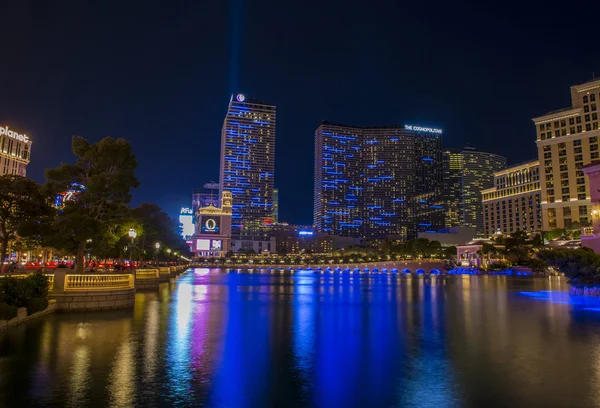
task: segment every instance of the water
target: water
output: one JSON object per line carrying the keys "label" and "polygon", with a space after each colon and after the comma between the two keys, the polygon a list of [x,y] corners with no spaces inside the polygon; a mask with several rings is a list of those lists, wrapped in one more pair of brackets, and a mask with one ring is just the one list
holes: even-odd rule
{"label": "water", "polygon": [[0,334],[0,407],[180,407],[195,406],[238,407],[592,407],[600,405],[600,300],[568,296],[566,282],[560,278],[525,278],[461,276],[428,279],[385,275],[355,276],[225,274],[216,270],[198,269],[169,284],[162,284],[158,292],[137,294],[135,309],[126,311],[50,315]]}

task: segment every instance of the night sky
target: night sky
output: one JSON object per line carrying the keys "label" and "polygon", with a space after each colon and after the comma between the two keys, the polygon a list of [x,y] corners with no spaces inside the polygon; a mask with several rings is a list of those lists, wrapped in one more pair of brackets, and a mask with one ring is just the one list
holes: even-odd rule
{"label": "night sky", "polygon": [[600,57],[598,45],[598,2],[571,2],[556,10],[549,2],[502,2],[502,9],[479,3],[440,2],[271,0],[267,1],[139,1],[102,2],[61,0],[57,2],[11,1],[0,2],[0,122],[32,137],[34,147],[27,175],[42,183],[44,168],[57,166],[61,161],[73,161],[69,143],[74,133],[95,142],[106,136],[123,137],[131,141],[139,163],[137,175],[142,184],[134,193],[134,204],[154,201],[175,217],[182,206],[189,206],[193,189],[218,178],[220,133],[230,94],[240,91],[277,106],[277,128],[275,184],[280,190],[280,219],[295,223],[312,223],[312,204],[314,131],[322,120],[361,125],[419,124],[444,128],[444,146],[457,148],[467,144],[507,156],[509,164],[536,158],[535,131],[531,118],[570,105],[569,86],[600,76]]}

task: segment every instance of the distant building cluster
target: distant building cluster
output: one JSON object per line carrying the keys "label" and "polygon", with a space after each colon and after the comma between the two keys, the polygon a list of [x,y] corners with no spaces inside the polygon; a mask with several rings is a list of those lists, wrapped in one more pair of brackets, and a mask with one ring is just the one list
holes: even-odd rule
{"label": "distant building cluster", "polygon": [[[201,221],[196,215],[205,207],[222,208],[221,198],[226,194],[231,203],[230,224],[223,222],[221,251],[298,253],[305,252],[328,252],[374,240],[407,240],[419,236],[438,240],[445,245],[454,245],[478,237],[487,238],[496,234],[509,234],[517,230],[532,232],[590,225],[591,212],[589,184],[583,172],[583,166],[600,159],[597,105],[600,101],[600,79],[571,87],[572,106],[533,119],[536,129],[538,152],[537,160],[507,167],[507,158],[471,147],[446,149],[442,145],[443,131],[439,128],[413,124],[369,127],[323,121],[315,130],[313,225],[297,226],[280,221],[279,190],[275,188],[276,106],[239,94],[232,96],[223,125],[219,183],[210,191],[193,193],[192,210],[196,224]],[[202,232],[196,227],[192,239],[198,239]]]}

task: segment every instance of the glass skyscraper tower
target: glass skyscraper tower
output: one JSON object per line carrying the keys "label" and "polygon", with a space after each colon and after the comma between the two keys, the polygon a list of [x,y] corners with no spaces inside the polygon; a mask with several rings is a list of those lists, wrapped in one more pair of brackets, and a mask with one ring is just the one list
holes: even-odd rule
{"label": "glass skyscraper tower", "polygon": [[264,235],[262,226],[265,222],[272,219],[273,211],[274,170],[276,121],[276,107],[245,96],[240,93],[231,98],[222,131],[220,170],[220,191],[230,191],[233,197],[232,214],[232,239],[245,238],[249,239],[260,238]]}
{"label": "glass skyscraper tower", "polygon": [[441,130],[416,126],[361,127],[322,122],[315,134],[314,221],[315,226],[318,231],[339,235],[372,238],[396,237],[402,239],[414,238],[419,231],[436,230],[443,227],[444,215],[442,199],[443,185],[442,181]]}
{"label": "glass skyscraper tower", "polygon": [[448,149],[443,153],[444,165],[445,192],[444,194],[447,211],[446,216],[446,227],[463,226],[475,228],[477,233],[482,233],[484,229],[482,199],[482,191],[492,187],[494,183],[494,173],[505,169],[507,164],[506,158],[496,154],[480,151],[470,146],[463,149]]}

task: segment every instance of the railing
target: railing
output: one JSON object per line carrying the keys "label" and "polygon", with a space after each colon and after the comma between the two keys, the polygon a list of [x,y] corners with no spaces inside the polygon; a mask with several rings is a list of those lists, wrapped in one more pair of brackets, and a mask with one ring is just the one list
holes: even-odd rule
{"label": "railing", "polygon": [[159,277],[159,270],[157,269],[136,269],[136,279],[158,279]]}
{"label": "railing", "polygon": [[582,230],[582,236],[594,236],[594,231],[593,227],[583,227]]}
{"label": "railing", "polygon": [[48,279],[48,287],[51,292],[54,286],[54,274],[44,274]]}
{"label": "railing", "polygon": [[66,274],[65,279],[64,290],[84,290],[88,291],[99,290],[122,289],[130,289],[134,288],[133,274],[87,274],[83,275],[75,274]]}

